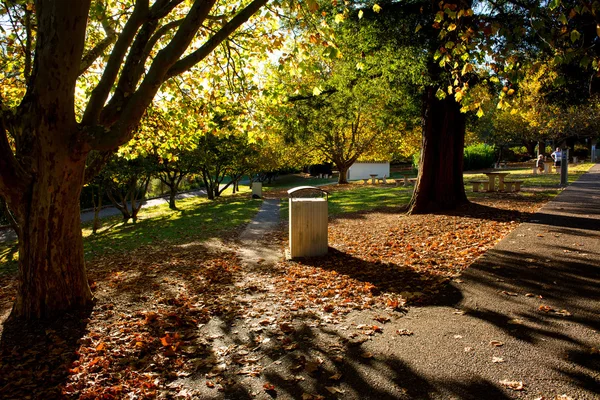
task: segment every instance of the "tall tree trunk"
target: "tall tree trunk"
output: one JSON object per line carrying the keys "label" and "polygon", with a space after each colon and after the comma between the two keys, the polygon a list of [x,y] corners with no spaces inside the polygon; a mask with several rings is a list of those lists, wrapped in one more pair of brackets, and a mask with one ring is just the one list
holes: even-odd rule
{"label": "tall tree trunk", "polygon": [[417,183],[409,207],[409,213],[424,213],[441,210],[453,209],[462,204],[468,202],[464,188],[463,173],[465,123],[465,116],[460,111],[460,107],[450,95],[443,100],[436,99],[434,87],[429,87],[426,92],[424,98],[423,129],[423,138]]}
{"label": "tall tree trunk", "polygon": [[80,195],[83,179],[85,162],[82,160],[74,161],[64,153],[53,151],[43,151],[44,156],[38,157],[39,165],[35,179],[32,184],[26,203],[19,212],[19,223],[22,236],[19,241],[19,284],[17,298],[12,311],[12,317],[37,318],[45,318],[54,316],[65,310],[85,307],[91,304],[92,296],[88,283],[85,268],[80,216]]}
{"label": "tall tree trunk", "polygon": [[80,217],[80,195],[84,180],[85,160],[90,149],[81,139],[81,133],[74,114],[74,94],[83,47],[88,12],[90,1],[79,1],[36,1],[37,34],[34,64],[26,94],[18,109],[18,139],[16,157],[31,178],[22,191],[20,204],[9,204],[16,214],[20,230],[19,251],[19,283],[16,300],[11,314],[12,318],[42,318],[55,316],[67,310],[86,307],[91,304],[92,298],[86,275]]}
{"label": "tall tree trunk", "polygon": [[535,149],[537,142],[532,140],[523,140],[523,144],[526,148],[529,156],[533,158],[536,157],[535,150]]}
{"label": "tall tree trunk", "polygon": [[169,200],[169,208],[173,210],[177,210],[176,201],[177,188],[174,187],[174,185],[170,187]]}
{"label": "tall tree trunk", "polygon": [[348,184],[348,178],[347,180],[349,167],[345,164],[339,163],[341,164],[336,164],[337,169],[338,167],[339,175],[338,180],[338,184]]}
{"label": "tall tree trunk", "polygon": [[545,141],[541,140],[539,140],[538,143],[538,156],[541,155],[545,155]]}
{"label": "tall tree trunk", "polygon": [[96,195],[94,195],[93,186],[92,187],[92,198],[94,210],[94,215],[92,231],[95,235],[101,226],[99,218],[99,213],[102,207],[103,190],[101,185],[98,185],[97,198],[96,202]]}

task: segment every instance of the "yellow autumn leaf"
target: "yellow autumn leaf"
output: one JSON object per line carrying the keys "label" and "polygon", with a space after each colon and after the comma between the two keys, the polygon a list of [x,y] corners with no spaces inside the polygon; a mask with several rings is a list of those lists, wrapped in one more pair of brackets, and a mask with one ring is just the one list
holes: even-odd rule
{"label": "yellow autumn leaf", "polygon": [[381,11],[381,7],[377,4],[374,4],[373,7],[373,11],[377,13],[379,13]]}

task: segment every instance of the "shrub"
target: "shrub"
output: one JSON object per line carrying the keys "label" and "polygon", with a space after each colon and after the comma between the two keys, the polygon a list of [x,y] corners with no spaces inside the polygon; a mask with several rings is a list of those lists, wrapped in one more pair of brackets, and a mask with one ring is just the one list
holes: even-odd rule
{"label": "shrub", "polygon": [[478,144],[465,147],[464,154],[464,170],[471,170],[488,168],[492,166],[495,160],[495,147],[485,144]]}
{"label": "shrub", "polygon": [[419,168],[420,156],[420,152],[413,154],[412,159],[412,165],[414,169],[418,169]]}

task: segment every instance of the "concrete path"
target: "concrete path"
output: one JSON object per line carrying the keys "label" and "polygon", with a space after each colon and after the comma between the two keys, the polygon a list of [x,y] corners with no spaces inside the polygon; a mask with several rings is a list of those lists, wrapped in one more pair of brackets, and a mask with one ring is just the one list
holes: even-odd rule
{"label": "concrete path", "polygon": [[[396,398],[419,399],[600,399],[600,165],[596,165],[535,215],[530,222],[521,225],[454,281],[443,304],[419,308],[410,308],[406,316],[386,325],[384,335],[362,345],[376,356],[370,367],[361,366],[347,373],[356,377],[351,398],[372,399]],[[368,313],[361,312],[354,315],[355,323],[369,323]],[[400,336],[386,333],[405,328],[413,332],[413,336]]]}
{"label": "concrete path", "polygon": [[242,233],[239,238],[240,242],[240,247],[238,253],[244,264],[251,265],[263,263],[267,265],[273,265],[281,259],[282,255],[278,244],[265,245],[264,240],[265,236],[275,232],[278,227],[280,220],[280,199],[265,199],[258,213]]}

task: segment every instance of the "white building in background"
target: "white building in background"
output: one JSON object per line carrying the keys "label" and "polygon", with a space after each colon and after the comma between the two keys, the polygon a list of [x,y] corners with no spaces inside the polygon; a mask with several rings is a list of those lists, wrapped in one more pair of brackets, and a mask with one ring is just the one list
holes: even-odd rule
{"label": "white building in background", "polygon": [[348,175],[348,180],[366,179],[371,177],[370,175],[376,174],[378,178],[382,178],[384,175],[389,178],[390,174],[390,162],[388,161],[379,162],[375,161],[370,161],[366,162],[356,162],[349,168]]}

